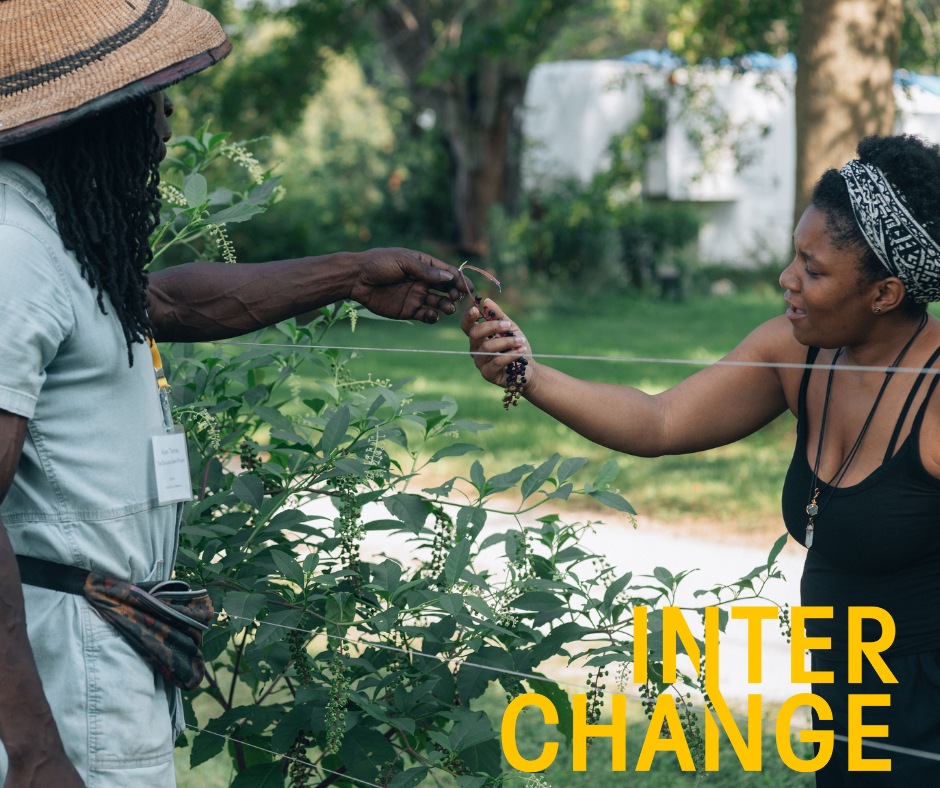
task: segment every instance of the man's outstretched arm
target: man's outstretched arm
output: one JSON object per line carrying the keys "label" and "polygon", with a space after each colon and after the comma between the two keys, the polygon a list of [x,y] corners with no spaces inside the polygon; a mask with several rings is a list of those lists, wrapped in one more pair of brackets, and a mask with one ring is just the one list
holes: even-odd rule
{"label": "man's outstretched arm", "polygon": [[376,249],[361,253],[345,253],[258,264],[196,263],[173,267],[150,275],[148,312],[158,341],[208,341],[236,337],[344,299],[354,299],[376,314],[395,319],[412,319],[435,324],[441,312],[452,315],[456,309],[454,302],[469,291],[469,284],[456,268],[425,254],[405,249]]}
{"label": "man's outstretched arm", "polygon": [[[5,788],[83,788],[83,782],[74,767],[66,757],[61,739],[43,690],[27,635],[24,601],[21,582],[13,549],[4,526],[0,518],[0,737],[11,761]],[[12,483],[19,461],[26,433],[27,419],[0,409],[0,503],[4,499]]]}

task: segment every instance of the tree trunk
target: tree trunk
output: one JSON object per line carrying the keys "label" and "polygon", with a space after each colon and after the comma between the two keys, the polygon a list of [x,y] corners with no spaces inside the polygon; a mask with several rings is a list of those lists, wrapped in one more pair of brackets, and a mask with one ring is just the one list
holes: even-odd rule
{"label": "tree trunk", "polygon": [[455,170],[453,200],[461,249],[472,254],[485,254],[487,250],[487,217],[490,207],[498,202],[513,214],[518,200],[519,156],[510,154],[520,146],[518,120],[524,97],[527,75],[518,74],[499,63],[490,63],[481,72],[466,79],[449,83],[446,90],[434,89],[428,97],[437,114],[454,160]]}
{"label": "tree trunk", "polygon": [[902,0],[810,0],[804,3],[799,42],[796,93],[797,174],[794,219],[796,224],[810,202],[814,184],[827,168],[839,168],[855,156],[859,139],[872,134],[890,134],[894,124],[893,72],[897,65],[902,18]]}

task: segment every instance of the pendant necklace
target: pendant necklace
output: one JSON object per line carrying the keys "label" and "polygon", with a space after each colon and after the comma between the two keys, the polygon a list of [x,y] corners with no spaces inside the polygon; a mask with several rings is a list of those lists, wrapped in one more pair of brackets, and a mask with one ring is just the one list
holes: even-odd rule
{"label": "pendant necklace", "polygon": [[821,504],[818,499],[820,494],[818,473],[820,464],[830,396],[834,373],[834,367],[844,348],[840,348],[836,353],[830,365],[816,456],[806,511],[808,518],[805,534],[805,547],[810,548],[813,543],[815,527],[814,519],[821,511],[843,479],[858,451],[873,418],[874,414],[894,371],[927,323],[927,314],[922,317],[918,328],[885,373],[885,378],[869,414],[852,448],[828,484],[829,493]]}

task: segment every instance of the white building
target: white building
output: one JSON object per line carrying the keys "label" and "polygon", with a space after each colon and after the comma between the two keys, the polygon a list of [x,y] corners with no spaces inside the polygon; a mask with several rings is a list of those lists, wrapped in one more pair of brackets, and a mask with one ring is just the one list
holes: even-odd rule
{"label": "white building", "polygon": [[[745,60],[745,70],[731,66],[684,68],[669,54],[645,50],[618,60],[574,61],[539,64],[531,74],[525,100],[524,132],[527,144],[523,168],[525,184],[530,187],[549,180],[574,177],[585,183],[607,164],[607,148],[613,135],[625,132],[642,116],[645,95],[657,97],[664,104],[665,133],[647,167],[643,191],[647,196],[695,203],[706,220],[699,238],[699,260],[747,267],[783,260],[789,256],[795,181],[795,112],[794,105],[795,59],[790,56],[778,59],[758,53]],[[899,72],[896,81],[897,116],[896,131],[915,133],[940,144],[940,78]]]}

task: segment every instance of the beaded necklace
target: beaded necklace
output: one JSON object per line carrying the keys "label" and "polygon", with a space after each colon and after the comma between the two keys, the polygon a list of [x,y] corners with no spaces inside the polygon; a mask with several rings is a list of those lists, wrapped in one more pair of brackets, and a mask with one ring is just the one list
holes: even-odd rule
{"label": "beaded necklace", "polygon": [[869,414],[852,448],[829,482],[829,494],[820,505],[818,499],[820,492],[818,485],[819,481],[818,473],[822,452],[830,395],[836,363],[844,348],[839,348],[835,355],[829,372],[817,450],[806,510],[809,519],[806,527],[805,546],[809,549],[812,545],[815,528],[814,519],[831,498],[834,491],[842,481],[857,453],[884,392],[894,372],[894,368],[898,367],[903,358],[927,323],[927,315],[924,314],[917,330],[901,351],[886,373],[885,378]]}

